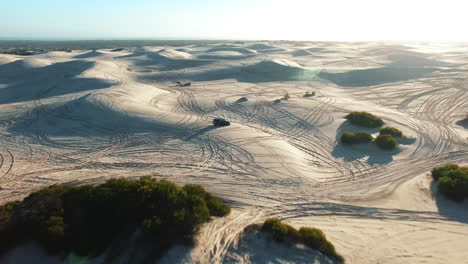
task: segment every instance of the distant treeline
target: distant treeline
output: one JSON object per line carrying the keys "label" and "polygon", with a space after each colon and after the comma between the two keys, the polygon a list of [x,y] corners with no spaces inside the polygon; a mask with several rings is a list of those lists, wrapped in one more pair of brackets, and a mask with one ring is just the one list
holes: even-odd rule
{"label": "distant treeline", "polygon": [[38,52],[42,52],[58,50],[89,50],[102,49],[125,48],[148,46],[171,46],[178,47],[176,46],[199,45],[214,44],[244,43],[239,41],[219,40],[90,40],[56,41],[21,40],[0,40],[0,53],[5,53],[10,50],[16,49],[20,49]]}
{"label": "distant treeline", "polygon": [[198,185],[187,185],[181,188],[175,184],[165,180],[159,180],[149,177],[144,177],[138,180],[112,179],[98,186],[88,185],[78,186],[54,185],[32,193],[22,201],[10,202],[0,207],[0,254],[29,241],[34,241],[43,247],[50,254],[55,254],[72,252],[82,256],[97,256],[110,246],[117,236],[127,242],[135,234],[140,234],[141,240],[148,241],[151,246],[151,252],[157,252],[159,256],[177,243],[192,242],[194,234],[202,223],[209,221],[211,216],[224,216],[230,213],[230,208]]}

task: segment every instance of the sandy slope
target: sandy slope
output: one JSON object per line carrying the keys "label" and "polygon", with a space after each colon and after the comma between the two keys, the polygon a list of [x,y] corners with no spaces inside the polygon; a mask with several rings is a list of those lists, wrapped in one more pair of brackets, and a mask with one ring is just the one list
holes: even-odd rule
{"label": "sandy slope", "polygon": [[[146,47],[114,52],[109,50],[54,52],[27,57],[0,54],[0,202],[19,199],[36,189],[55,183],[96,183],[112,177],[151,175],[167,178],[181,184],[197,183],[229,202],[235,209],[233,214],[225,219],[218,219],[203,227],[198,237],[199,244],[193,249],[177,248],[168,253],[163,262],[228,263],[258,263],[272,261],[294,263],[330,263],[326,258],[310,250],[268,243],[260,234],[242,234],[244,227],[275,215],[297,226],[315,226],[322,229],[350,263],[467,263],[468,255],[463,247],[468,237],[468,212],[466,204],[454,204],[437,195],[426,173],[434,166],[451,162],[468,163],[467,127],[461,121],[468,110],[467,46],[461,45],[448,46],[407,44],[402,45],[331,43],[265,43],[172,47]],[[338,143],[342,132],[363,130],[346,123],[343,116],[351,110],[365,110],[383,117],[387,124],[401,129],[407,136],[396,151],[384,152],[371,145],[348,147]],[[29,263],[17,257],[38,250],[27,246],[0,261],[7,263]],[[225,117],[233,123],[231,127],[213,128],[211,124],[212,117]],[[192,86],[178,87],[176,81],[192,81]],[[304,98],[305,91],[315,91],[317,96]],[[288,92],[290,100],[280,100]],[[367,130],[375,135],[378,130]]]}

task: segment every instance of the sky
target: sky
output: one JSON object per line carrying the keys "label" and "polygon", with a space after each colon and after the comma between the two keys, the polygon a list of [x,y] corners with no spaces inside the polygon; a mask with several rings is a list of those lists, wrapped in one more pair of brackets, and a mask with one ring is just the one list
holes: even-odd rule
{"label": "sky", "polygon": [[244,0],[135,0],[0,0],[0,39],[140,39],[230,39],[253,40],[302,40],[325,41],[369,41],[373,40],[410,41],[468,41],[467,25],[468,21],[466,0],[329,0]]}

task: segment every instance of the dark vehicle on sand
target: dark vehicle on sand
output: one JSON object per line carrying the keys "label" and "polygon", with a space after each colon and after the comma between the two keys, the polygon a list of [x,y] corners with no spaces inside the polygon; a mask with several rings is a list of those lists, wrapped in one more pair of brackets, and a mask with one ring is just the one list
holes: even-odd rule
{"label": "dark vehicle on sand", "polygon": [[176,82],[177,86],[182,87],[186,87],[191,86],[191,82],[182,82],[178,81]]}
{"label": "dark vehicle on sand", "polygon": [[230,122],[222,118],[216,118],[214,119],[213,120],[213,125],[216,126],[230,126]]}

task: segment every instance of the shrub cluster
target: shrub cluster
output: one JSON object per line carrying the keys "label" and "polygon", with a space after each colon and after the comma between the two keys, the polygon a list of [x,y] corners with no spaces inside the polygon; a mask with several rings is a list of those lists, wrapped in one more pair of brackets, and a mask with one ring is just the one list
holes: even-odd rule
{"label": "shrub cluster", "polygon": [[210,216],[223,216],[230,213],[229,207],[197,185],[187,185],[181,188],[175,184],[165,180],[159,180],[149,177],[144,177],[138,180],[118,179],[112,179],[100,185],[68,186],[54,185],[32,193],[22,201],[10,203],[0,206],[0,253],[27,241],[35,241],[44,247],[49,253],[54,254],[60,252],[73,252],[83,256],[95,256],[103,252],[117,235],[126,234],[130,235],[138,230],[142,231],[143,237],[152,241],[152,245],[156,245],[154,249],[162,253],[174,244],[191,240],[199,225],[209,220]]}
{"label": "shrub cluster", "polygon": [[403,135],[402,131],[399,130],[393,127],[386,126],[386,127],[381,128],[379,133],[382,135],[390,135],[394,137],[402,137]]}
{"label": "shrub cluster", "polygon": [[431,172],[432,176],[437,183],[438,188],[442,194],[443,194],[448,198],[457,201],[461,201],[468,197],[468,167],[461,167],[456,164],[447,164],[447,165],[440,167],[433,168]]}
{"label": "shrub cluster", "polygon": [[13,49],[9,50],[1,52],[1,53],[8,54],[18,55],[23,56],[27,56],[34,55],[34,52],[31,51],[26,49]]}
{"label": "shrub cluster", "polygon": [[332,243],[327,240],[325,234],[321,230],[314,228],[302,227],[298,230],[291,226],[282,222],[277,218],[270,218],[265,221],[260,229],[264,232],[270,233],[276,241],[282,242],[293,243],[295,244],[300,243],[305,245],[313,249],[319,250],[322,253],[327,256],[337,260],[341,263],[344,263],[344,258],[336,252],[335,248]]}
{"label": "shrub cluster", "polygon": [[344,132],[342,135],[341,140],[343,143],[348,144],[352,144],[367,143],[372,141],[373,140],[372,135],[367,132],[358,132],[354,134],[350,132]]}
{"label": "shrub cluster", "polygon": [[393,136],[385,134],[381,134],[376,137],[375,142],[377,145],[379,147],[386,150],[390,150],[394,149],[398,146],[398,142],[397,141]]}
{"label": "shrub cluster", "polygon": [[370,128],[376,128],[382,126],[384,123],[382,119],[378,117],[367,112],[362,112],[354,111],[345,116],[345,118],[351,122],[352,124]]}

